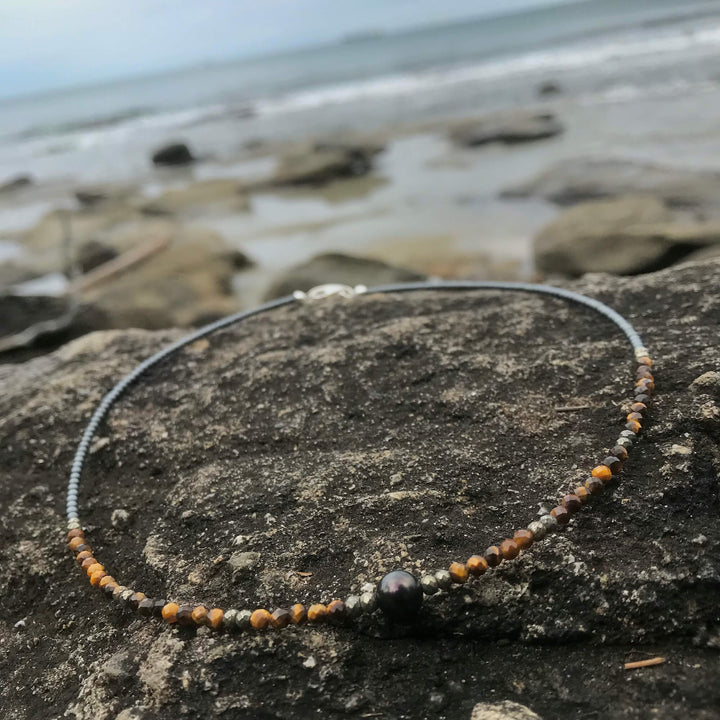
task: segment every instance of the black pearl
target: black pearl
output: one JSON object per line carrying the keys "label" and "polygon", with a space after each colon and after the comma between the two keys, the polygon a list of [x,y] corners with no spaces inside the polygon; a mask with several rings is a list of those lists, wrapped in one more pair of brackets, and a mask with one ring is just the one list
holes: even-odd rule
{"label": "black pearl", "polygon": [[396,570],[384,576],[377,586],[377,605],[389,619],[400,622],[410,622],[418,612],[422,604],[423,596],[422,586],[416,577],[406,571]]}

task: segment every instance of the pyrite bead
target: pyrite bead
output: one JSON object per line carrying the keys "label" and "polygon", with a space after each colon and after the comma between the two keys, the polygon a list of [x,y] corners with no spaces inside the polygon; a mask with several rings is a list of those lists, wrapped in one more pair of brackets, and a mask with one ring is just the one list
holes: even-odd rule
{"label": "pyrite bead", "polygon": [[539,522],[543,524],[547,531],[550,531],[556,529],[558,523],[555,517],[550,514],[544,514],[539,518]]}
{"label": "pyrite bead", "polygon": [[252,613],[248,610],[239,611],[235,620],[235,627],[240,630],[245,630],[249,628],[251,624],[251,617]]}
{"label": "pyrite bead", "polygon": [[540,540],[546,536],[547,530],[543,524],[539,521],[532,521],[528,526],[528,530],[532,533],[535,540]]}
{"label": "pyrite bead", "polygon": [[[239,614],[238,610],[234,609],[229,609],[224,613],[223,622],[223,628],[230,630],[235,629],[238,615]],[[199,622],[195,617],[195,612],[199,608],[195,608],[193,612],[195,622]],[[204,623],[206,619],[202,619],[202,623]],[[197,606],[202,607],[204,606]]]}
{"label": "pyrite bead", "polygon": [[351,595],[345,601],[346,613],[348,618],[353,619],[359,616],[362,612],[362,608],[359,596]]}
{"label": "pyrite bead", "polygon": [[364,613],[370,613],[374,611],[377,605],[377,601],[375,592],[363,592],[360,597],[361,604]]}
{"label": "pyrite bead", "polygon": [[417,614],[422,604],[423,592],[420,583],[414,575],[402,570],[396,570],[384,576],[378,584],[376,593],[378,606],[386,616],[393,621],[404,622],[412,620]]}
{"label": "pyrite bead", "polygon": [[421,584],[423,591],[426,595],[432,595],[436,594],[439,590],[438,582],[434,575],[426,575],[421,578]]}
{"label": "pyrite bead", "polygon": [[438,584],[439,588],[446,590],[450,588],[452,584],[452,578],[447,570],[440,570],[435,573],[435,577]]}

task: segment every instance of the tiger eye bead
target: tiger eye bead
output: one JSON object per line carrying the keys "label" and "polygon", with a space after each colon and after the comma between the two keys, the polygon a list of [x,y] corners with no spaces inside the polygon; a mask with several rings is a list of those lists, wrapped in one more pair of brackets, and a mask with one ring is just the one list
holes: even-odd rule
{"label": "tiger eye bead", "polygon": [[631,421],[635,420],[640,422],[643,418],[642,414],[637,412],[630,412],[626,417],[626,421]]}
{"label": "tiger eye bead", "polygon": [[279,608],[272,613],[271,618],[271,623],[274,628],[283,628],[287,626],[291,620],[290,612],[287,609]]}
{"label": "tiger eye bead", "polygon": [[76,562],[81,565],[86,559],[91,559],[92,555],[90,551],[86,550],[87,551],[80,551],[76,557]]}
{"label": "tiger eye bead", "polygon": [[332,601],[328,605],[328,615],[329,619],[335,621],[339,621],[345,618],[346,614],[346,610],[345,603],[341,600],[337,599]]}
{"label": "tiger eye bead", "polygon": [[639,365],[645,365],[649,367],[652,367],[653,363],[649,356],[641,356],[637,358],[637,361]]}
{"label": "tiger eye bead", "polygon": [[185,626],[185,627],[195,624],[192,617],[193,607],[189,605],[180,605],[177,612],[176,617],[176,621],[179,626]]}
{"label": "tiger eye bead", "polygon": [[477,577],[482,575],[488,570],[488,564],[484,557],[478,555],[474,555],[468,559],[466,565],[470,574]]}
{"label": "tiger eye bead", "polygon": [[604,488],[604,482],[598,478],[594,477],[585,481],[585,487],[590,494],[594,495],[601,494]]}
{"label": "tiger eye bead", "polygon": [[461,584],[466,582],[468,578],[468,570],[465,564],[457,562],[453,562],[450,566],[448,570],[452,579],[454,583]]}
{"label": "tiger eye bead", "polygon": [[556,519],[559,524],[565,524],[569,521],[570,517],[570,513],[565,507],[561,506],[557,506],[551,510],[551,515]]}
{"label": "tiger eye bead", "polygon": [[628,454],[627,449],[623,446],[618,444],[613,447],[610,451],[611,455],[617,457],[621,462],[625,462],[628,458]]}
{"label": "tiger eye bead", "polygon": [[637,379],[647,378],[648,379],[653,380],[652,370],[647,366],[641,365],[637,368],[636,375]]}
{"label": "tiger eye bead", "polygon": [[588,500],[589,494],[588,490],[583,486],[578,486],[573,490],[573,494],[580,500],[581,504],[585,504]]}
{"label": "tiger eye bead", "polygon": [[307,618],[309,622],[321,622],[326,619],[328,614],[326,605],[320,604],[314,604],[310,606],[307,612]]}
{"label": "tiger eye bead", "polygon": [[163,606],[161,613],[163,619],[167,622],[171,624],[177,622],[177,615],[179,608],[178,604],[174,603],[168,603]]}
{"label": "tiger eye bead", "polygon": [[500,563],[502,559],[502,555],[499,547],[495,546],[488,547],[484,553],[484,557],[489,567],[496,567]]}
{"label": "tiger eye bead", "polygon": [[193,622],[198,625],[204,625],[207,623],[208,613],[208,608],[202,605],[198,605],[193,608],[191,613],[191,617]]}
{"label": "tiger eye bead", "polygon": [[210,627],[214,629],[218,629],[222,626],[224,615],[224,611],[219,608],[214,608],[209,610],[207,616],[206,624]]}
{"label": "tiger eye bead", "polygon": [[514,540],[506,539],[501,542],[500,546],[500,551],[504,559],[511,560],[515,558],[519,555],[520,550],[517,544]]}
{"label": "tiger eye bead", "polygon": [[108,583],[115,583],[115,581],[113,577],[109,575],[105,575],[105,577],[104,577],[100,580],[99,585],[100,588],[104,588]]}
{"label": "tiger eye bead", "polygon": [[250,625],[257,630],[264,630],[271,624],[272,616],[266,609],[257,609],[251,613]]}
{"label": "tiger eye bead", "polygon": [[626,423],[625,426],[626,429],[637,434],[641,431],[641,424],[636,420],[631,420]]}
{"label": "tiger eye bead", "polygon": [[614,456],[608,456],[603,460],[602,464],[608,467],[611,471],[614,476],[621,472],[622,468],[622,462],[618,457]]}
{"label": "tiger eye bead", "polygon": [[528,529],[519,529],[514,533],[513,538],[519,549],[522,550],[527,548],[533,543],[534,537],[532,532]]}
{"label": "tiger eye bead", "polygon": [[98,586],[101,579],[108,575],[102,569],[90,574],[90,584],[94,587]]}
{"label": "tiger eye bead", "polygon": [[612,471],[608,466],[601,464],[592,469],[592,476],[601,480],[605,481],[609,481],[612,476]]}
{"label": "tiger eye bead", "polygon": [[307,619],[307,613],[306,609],[303,604],[297,604],[293,605],[290,611],[290,619],[293,625],[298,625],[302,623]]}
{"label": "tiger eye bead", "polygon": [[580,499],[577,495],[573,494],[568,494],[563,497],[562,502],[562,506],[570,513],[574,513],[580,510],[582,506]]}
{"label": "tiger eye bead", "polygon": [[114,596],[115,589],[119,587],[119,584],[115,581],[105,584],[102,588],[103,593],[109,598],[113,598]]}
{"label": "tiger eye bead", "polygon": [[104,570],[104,566],[96,561],[95,562],[86,566],[85,569],[88,576],[91,576],[93,573]]}
{"label": "tiger eye bead", "polygon": [[[139,606],[140,602],[146,598],[145,594],[141,592],[133,592],[126,600],[126,604],[132,609],[136,610]],[[182,606],[183,608],[186,606]]]}
{"label": "tiger eye bead", "polygon": [[73,551],[77,551],[78,547],[85,544],[83,537],[73,537],[68,543],[68,547]]}
{"label": "tiger eye bead", "polygon": [[79,528],[74,528],[68,532],[67,537],[68,542],[77,537],[84,538],[84,531]]}

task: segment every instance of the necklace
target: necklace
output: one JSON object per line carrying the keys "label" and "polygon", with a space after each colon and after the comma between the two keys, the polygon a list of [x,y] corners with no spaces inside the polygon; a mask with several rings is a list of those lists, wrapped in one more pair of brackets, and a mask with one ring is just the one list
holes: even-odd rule
{"label": "necklace", "polygon": [[[293,625],[338,621],[371,613],[378,607],[391,621],[409,622],[418,614],[424,598],[481,576],[504,561],[511,561],[549,533],[568,522],[593,496],[599,494],[621,471],[630,450],[636,441],[654,389],[651,360],[638,334],[627,320],[608,306],[592,298],[565,289],[526,283],[482,282],[428,282],[382,286],[369,289],[363,286],[324,285],[288,296],[208,324],[171,344],[142,362],[107,393],[94,411],[77,448],[71,468],[67,492],[67,542],[79,566],[87,575],[91,585],[122,605],[134,609],[143,617],[160,617],[170,624],[204,626],[216,629],[235,630],[277,628]],[[186,346],[212,333],[248,318],[288,304],[320,301],[331,296],[350,298],[363,294],[409,292],[423,290],[508,290],[555,296],[590,308],[615,324],[631,343],[637,363],[635,386],[622,431],[606,457],[592,470],[588,479],[563,496],[557,506],[495,545],[463,562],[452,562],[449,567],[417,577],[401,568],[386,574],[376,586],[365,584],[360,594],[306,606],[299,603],[270,612],[266,609],[222,609],[201,604],[182,604],[148,596],[117,581],[98,560],[88,542],[79,517],[78,500],[79,483],[91,442],[98,428],[119,398],[151,368]]]}

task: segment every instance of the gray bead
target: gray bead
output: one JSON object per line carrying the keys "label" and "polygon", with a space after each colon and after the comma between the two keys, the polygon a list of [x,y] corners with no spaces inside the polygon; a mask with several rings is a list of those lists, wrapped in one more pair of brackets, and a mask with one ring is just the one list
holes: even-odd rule
{"label": "gray bead", "polygon": [[240,630],[247,630],[250,626],[250,619],[252,613],[248,610],[241,610],[240,612],[239,610],[235,619],[235,627]]}
{"label": "gray bead", "polygon": [[122,602],[127,602],[135,593],[135,591],[131,589],[127,589],[121,593],[119,597]]}
{"label": "gray bead", "polygon": [[446,570],[440,570],[435,573],[435,578],[439,588],[444,589],[448,589],[452,584],[452,579],[449,572]]}
{"label": "gray bead", "polygon": [[622,437],[619,437],[616,444],[626,448],[627,449],[631,448],[633,446],[633,442],[629,438],[621,436]]}
{"label": "gray bead", "polygon": [[78,529],[82,527],[80,521],[76,518],[72,518],[74,519],[69,520],[67,524],[68,531],[75,529]]}
{"label": "gray bead", "polygon": [[352,618],[358,617],[363,611],[363,609],[360,596],[353,595],[348,597],[345,601],[345,605],[347,617]]}
{"label": "gray bead", "polygon": [[528,530],[533,533],[534,539],[539,540],[546,536],[547,531],[545,527],[542,522],[538,521],[532,521],[528,526]]}
{"label": "gray bead", "polygon": [[636,433],[635,433],[630,430],[623,430],[620,434],[621,439],[622,437],[627,438],[632,443],[636,442],[637,437]]}
{"label": "gray bead", "polygon": [[235,628],[238,614],[238,611],[234,609],[229,609],[224,613],[222,623],[222,627],[226,629],[230,630]]}
{"label": "gray bead", "polygon": [[439,588],[437,580],[434,575],[425,575],[420,580],[423,592],[427,595],[432,595],[438,592]]}
{"label": "gray bead", "polygon": [[551,514],[547,514],[539,517],[539,522],[543,524],[547,531],[553,530],[557,525],[557,521]]}
{"label": "gray bead", "polygon": [[360,596],[360,600],[361,606],[364,612],[369,613],[373,611],[376,607],[376,596],[374,592],[370,593],[366,592]]}

